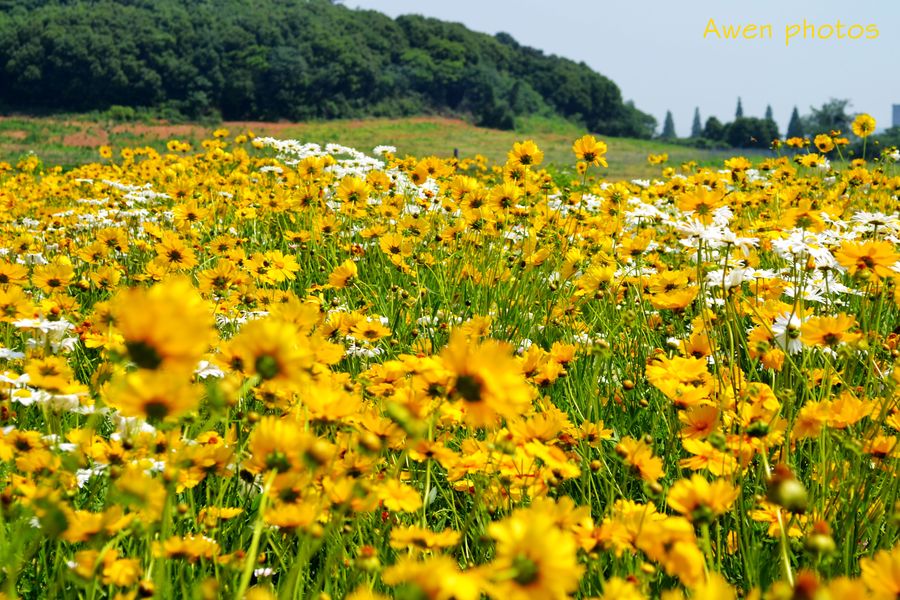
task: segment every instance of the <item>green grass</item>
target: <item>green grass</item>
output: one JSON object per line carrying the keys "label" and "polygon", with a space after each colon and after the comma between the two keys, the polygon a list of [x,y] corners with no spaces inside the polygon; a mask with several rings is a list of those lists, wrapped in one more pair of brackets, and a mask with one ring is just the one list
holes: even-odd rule
{"label": "green grass", "polygon": [[[587,131],[565,120],[537,117],[521,119],[516,131],[502,131],[474,126],[461,120],[438,117],[412,117],[399,119],[365,119],[294,123],[222,123],[234,133],[250,128],[254,133],[323,144],[333,142],[367,151],[378,145],[395,145],[401,155],[450,157],[456,149],[461,157],[486,156],[490,162],[502,164],[514,142],[532,138],[545,153],[545,163],[559,167],[574,165],[571,143]],[[166,140],[175,138],[196,144],[211,135],[216,126],[205,124],[176,126],[176,133],[164,122],[130,123],[117,128],[117,123],[91,115],[59,117],[0,117],[0,161],[14,162],[30,151],[36,153],[45,165],[58,165],[68,169],[97,159],[100,143],[111,145],[117,151],[126,146],[149,146],[164,152]],[[606,178],[616,180],[659,176],[661,166],[647,164],[648,154],[668,153],[670,166],[691,160],[705,166],[720,166],[723,160],[743,152],[736,150],[700,150],[654,140],[600,136],[609,146],[609,168],[602,171]]]}
{"label": "green grass", "polygon": [[[365,150],[379,144],[396,145],[399,155],[408,154],[418,156],[436,155],[442,157],[452,156],[455,149],[464,157],[482,154],[494,163],[503,163],[513,144],[524,139],[533,139],[545,154],[544,163],[559,166],[573,165],[575,161],[571,148],[574,141],[586,133],[584,129],[564,120],[535,117],[521,120],[516,131],[503,131],[477,127],[458,120],[433,118],[345,120],[299,124],[286,132],[301,140],[320,143],[335,142]],[[691,159],[703,165],[721,165],[724,160],[741,152],[737,150],[700,150],[654,140],[599,136],[609,146],[609,168],[604,170],[604,175],[611,179],[645,178],[659,175],[660,166],[647,164],[647,155],[665,153],[669,154],[669,164],[678,165]]]}

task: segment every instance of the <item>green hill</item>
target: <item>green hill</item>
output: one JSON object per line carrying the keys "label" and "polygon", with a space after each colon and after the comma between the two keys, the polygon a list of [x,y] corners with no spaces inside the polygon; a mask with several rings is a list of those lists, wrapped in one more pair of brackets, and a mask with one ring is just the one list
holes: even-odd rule
{"label": "green hill", "polygon": [[219,116],[225,119],[301,120],[370,117],[395,117],[422,114],[463,116],[482,126],[512,130],[517,117],[528,115],[563,117],[590,131],[617,136],[650,137],[656,120],[624,101],[616,84],[584,65],[520,45],[508,34],[487,35],[471,31],[461,25],[417,16],[391,18],[374,11],[352,10],[327,0],[0,0],[0,110],[35,113],[86,112],[114,107],[149,107],[161,116]]}

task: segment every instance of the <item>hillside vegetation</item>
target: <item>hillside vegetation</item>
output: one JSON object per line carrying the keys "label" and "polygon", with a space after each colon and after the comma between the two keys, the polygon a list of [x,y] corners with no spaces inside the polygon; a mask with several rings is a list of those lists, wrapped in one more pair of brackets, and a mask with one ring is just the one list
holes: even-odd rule
{"label": "hillside vegetation", "polygon": [[237,0],[121,0],[75,1],[0,0],[0,109],[34,112],[82,112],[113,107],[152,107],[164,114],[198,117],[213,115],[226,119],[303,120],[427,114],[450,114],[470,117],[476,124],[505,129],[513,129],[516,116],[541,114],[566,118],[589,130],[609,135],[650,137],[656,120],[623,101],[619,87],[587,66],[520,45],[508,34],[487,35],[471,31],[461,25],[417,16],[391,18],[374,11],[352,10],[325,0],[261,0],[250,3]]}

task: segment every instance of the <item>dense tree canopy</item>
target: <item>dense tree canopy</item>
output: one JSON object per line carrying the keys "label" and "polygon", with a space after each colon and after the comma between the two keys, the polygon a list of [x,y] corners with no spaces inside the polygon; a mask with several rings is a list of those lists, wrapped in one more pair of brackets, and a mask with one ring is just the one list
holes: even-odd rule
{"label": "dense tree canopy", "polygon": [[515,116],[539,112],[561,115],[597,132],[613,135],[650,136],[656,120],[623,101],[616,84],[582,64],[520,45],[507,33],[491,36],[470,31],[461,25],[417,16],[403,16],[394,20],[374,11],[352,10],[325,0],[53,0],[0,0],[0,106],[15,110],[68,111],[101,110],[112,106],[155,107],[193,116],[218,113],[229,119],[302,119],[365,116],[397,116],[428,112],[467,114],[482,125],[511,128]]}

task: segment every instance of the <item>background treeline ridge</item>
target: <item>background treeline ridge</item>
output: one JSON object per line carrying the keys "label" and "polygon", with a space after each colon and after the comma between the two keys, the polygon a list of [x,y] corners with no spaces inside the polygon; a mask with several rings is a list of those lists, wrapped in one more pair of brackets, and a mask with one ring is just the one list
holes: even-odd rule
{"label": "background treeline ridge", "polygon": [[112,106],[153,108],[162,112],[194,118],[213,115],[226,119],[298,120],[424,114],[466,115],[481,126],[511,129],[517,116],[539,114],[564,117],[592,131],[609,135],[648,137],[654,134],[656,120],[623,100],[617,85],[585,65],[520,45],[508,34],[492,36],[471,31],[459,24],[411,15],[393,19],[374,11],[352,10],[327,0],[57,0],[0,0],[0,108],[10,111],[49,112],[105,110]]}

